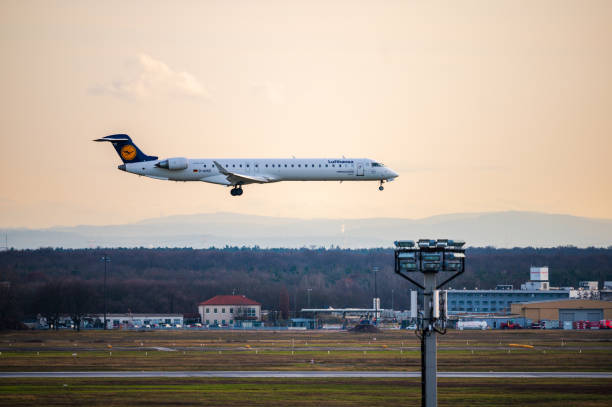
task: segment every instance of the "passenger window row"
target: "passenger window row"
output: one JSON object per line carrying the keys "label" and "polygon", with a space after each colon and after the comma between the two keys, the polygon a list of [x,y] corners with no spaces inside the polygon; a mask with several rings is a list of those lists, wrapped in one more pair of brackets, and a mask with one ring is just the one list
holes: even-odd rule
{"label": "passenger window row", "polygon": [[[236,168],[237,164],[228,165],[230,164],[225,164],[225,168]],[[271,164],[271,167],[274,168],[278,167],[279,168],[284,167],[280,164]],[[243,164],[238,164],[238,168],[243,168]],[[245,168],[250,168],[250,164],[245,164]],[[302,164],[297,164],[297,168],[302,168]],[[315,164],[310,164],[310,168],[315,168]],[[293,168],[296,166],[292,163],[289,167]],[[304,164],[304,168],[308,168],[309,164]],[[323,168],[322,164],[318,164],[318,168]],[[203,168],[207,168],[207,164],[203,164]],[[269,168],[269,164],[265,164],[265,168]],[[326,164],[323,166],[328,169],[329,165]],[[338,167],[342,169],[342,164],[339,164]],[[288,168],[288,164],[284,164],[285,168]],[[335,168],[335,164],[331,164],[331,167]],[[258,168],[260,166],[257,164],[253,165]],[[209,167],[214,168],[213,163]],[[348,165],[344,166],[348,168]]]}

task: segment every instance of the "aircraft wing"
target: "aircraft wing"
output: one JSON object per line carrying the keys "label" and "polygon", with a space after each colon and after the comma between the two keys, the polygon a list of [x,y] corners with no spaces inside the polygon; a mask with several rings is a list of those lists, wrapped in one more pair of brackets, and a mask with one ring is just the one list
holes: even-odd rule
{"label": "aircraft wing", "polygon": [[229,171],[226,169],[216,161],[213,162],[221,174],[225,175],[228,182],[234,185],[240,184],[241,185],[255,183],[267,183],[276,181],[274,178],[257,176],[253,176]]}

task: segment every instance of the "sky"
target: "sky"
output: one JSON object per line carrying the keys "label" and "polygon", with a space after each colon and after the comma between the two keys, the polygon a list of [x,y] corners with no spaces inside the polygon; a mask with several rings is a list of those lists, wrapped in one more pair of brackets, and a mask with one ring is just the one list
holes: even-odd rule
{"label": "sky", "polygon": [[[522,210],[612,219],[612,23],[612,1],[333,1],[3,1],[0,7],[0,228],[125,223],[147,218],[180,214],[224,212],[306,218],[424,217],[448,213]],[[401,175],[380,193],[375,182],[293,182],[247,186],[242,197],[231,197],[227,188],[212,184],[159,181],[117,171],[120,161],[112,147],[91,140],[115,133],[127,133],[146,154],[168,157],[183,156],[197,158],[368,157],[385,163]]]}

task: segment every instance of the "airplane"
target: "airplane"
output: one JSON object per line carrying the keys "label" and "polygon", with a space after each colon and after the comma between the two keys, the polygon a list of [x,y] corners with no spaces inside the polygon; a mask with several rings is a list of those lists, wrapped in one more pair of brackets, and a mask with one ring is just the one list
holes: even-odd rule
{"label": "airplane", "polygon": [[123,162],[117,169],[127,172],[160,180],[183,181],[199,181],[233,187],[230,192],[233,197],[243,195],[243,185],[254,184],[261,184],[284,181],[380,181],[379,191],[384,190],[383,183],[394,180],[399,175],[381,163],[367,158],[341,158],[325,159],[321,158],[305,159],[300,158],[278,159],[226,159],[222,158],[192,159],[177,157],[159,160],[157,156],[150,156],[143,153],[127,134],[116,134],[92,140],[98,142],[110,142]]}

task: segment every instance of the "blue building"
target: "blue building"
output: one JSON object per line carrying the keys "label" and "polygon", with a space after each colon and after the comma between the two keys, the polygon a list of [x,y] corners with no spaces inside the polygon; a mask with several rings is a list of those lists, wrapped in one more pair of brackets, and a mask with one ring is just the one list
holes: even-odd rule
{"label": "blue building", "polygon": [[515,289],[510,285],[498,285],[495,290],[448,290],[447,294],[448,308],[449,313],[482,313],[511,314],[511,303],[523,303],[575,298],[578,296],[578,292],[571,287],[557,288],[551,288],[549,285],[548,276],[549,272],[548,267],[536,267],[532,266],[530,269],[530,280],[521,286],[521,290]]}
{"label": "blue building", "polygon": [[447,291],[448,309],[449,313],[486,313],[511,314],[511,304],[521,302],[531,302],[571,298],[572,290],[568,289],[538,290],[525,290],[505,289],[483,290],[451,290]]}

